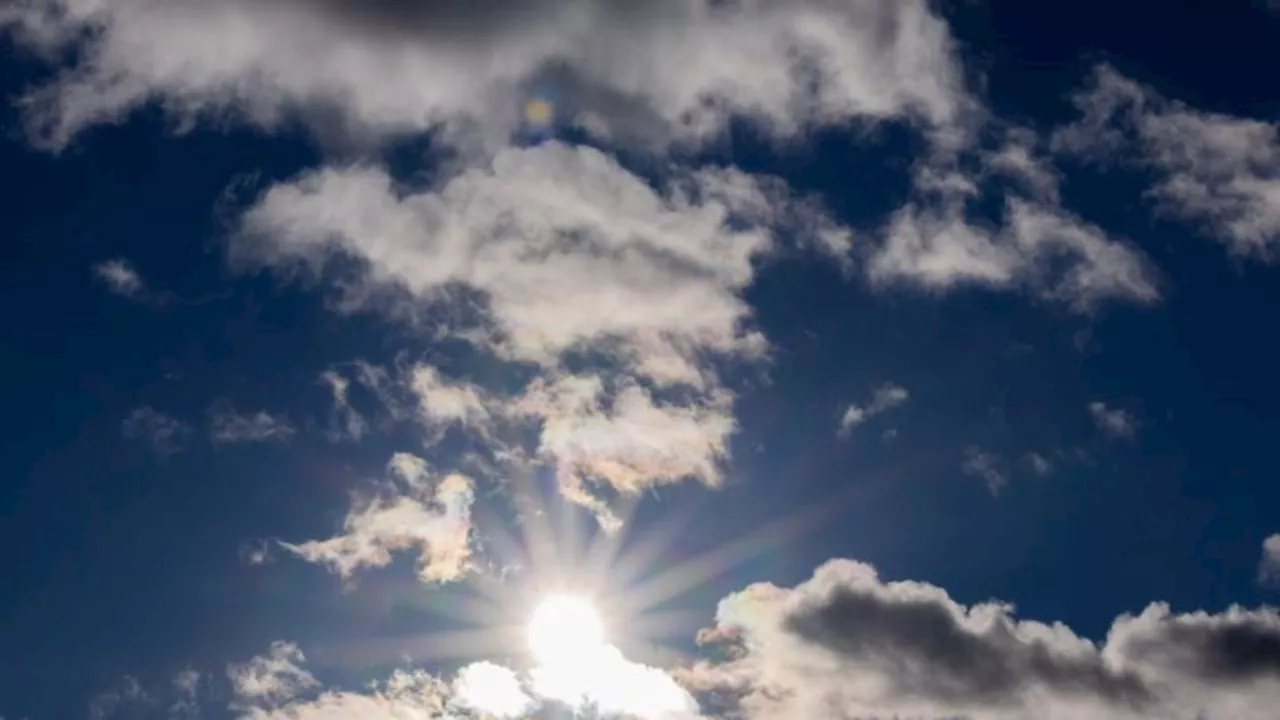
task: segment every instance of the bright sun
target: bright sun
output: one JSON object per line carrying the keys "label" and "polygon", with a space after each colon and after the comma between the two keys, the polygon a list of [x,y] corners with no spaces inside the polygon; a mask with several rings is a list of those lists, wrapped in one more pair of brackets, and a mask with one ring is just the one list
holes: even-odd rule
{"label": "bright sun", "polygon": [[528,631],[528,640],[531,652],[539,664],[548,667],[565,667],[589,662],[605,645],[604,628],[599,616],[590,601],[583,597],[570,595],[554,595],[546,598],[538,605],[529,622]]}

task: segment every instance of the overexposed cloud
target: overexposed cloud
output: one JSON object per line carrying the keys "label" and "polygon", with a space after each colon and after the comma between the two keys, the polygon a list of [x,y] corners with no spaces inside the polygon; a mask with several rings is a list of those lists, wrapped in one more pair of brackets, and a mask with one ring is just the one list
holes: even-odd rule
{"label": "overexposed cloud", "polygon": [[210,439],[215,443],[281,442],[287,440],[295,434],[296,429],[286,417],[273,415],[265,411],[259,411],[249,414],[241,414],[229,405],[219,404],[209,410],[209,429]]}
{"label": "overexposed cloud", "polygon": [[1124,76],[1108,65],[1097,66],[1088,85],[1073,97],[1081,118],[1055,133],[1055,147],[1060,151],[1093,160],[1105,166],[1117,163],[1135,163],[1152,171],[1156,176],[1149,195],[1161,215],[1193,223],[1206,234],[1223,243],[1233,255],[1274,262],[1280,249],[1280,127],[1275,122],[1200,110],[1163,96],[1152,88]]}
{"label": "overexposed cloud", "polygon": [[192,433],[191,427],[183,421],[147,406],[143,406],[132,409],[122,421],[122,433],[125,438],[146,443],[159,458],[166,458],[180,451],[185,445]]}
{"label": "overexposed cloud", "polygon": [[294,544],[282,542],[283,548],[309,561],[326,565],[347,581],[358,569],[382,567],[390,563],[394,552],[413,551],[418,555],[417,575],[425,582],[446,582],[458,580],[470,569],[471,547],[471,506],[474,501],[473,483],[468,477],[454,473],[428,479],[423,476],[426,463],[409,461],[406,453],[397,453],[389,465],[392,480],[369,495],[355,494],[340,534],[330,538]]}
{"label": "overexposed cloud", "polygon": [[1110,437],[1120,439],[1130,439],[1136,434],[1138,427],[1138,421],[1130,412],[1122,408],[1114,408],[1101,401],[1093,401],[1088,404],[1088,411],[1097,428]]}
{"label": "overexposed cloud", "polygon": [[847,720],[872,717],[963,717],[975,720],[1062,720],[1085,717],[1101,720],[1262,720],[1273,716],[1280,689],[1274,674],[1280,663],[1280,616],[1273,609],[1249,610],[1234,607],[1220,613],[1173,614],[1165,603],[1152,603],[1141,614],[1117,616],[1103,644],[1081,637],[1064,624],[1017,619],[1012,606],[995,600],[966,607],[952,599],[944,589],[926,582],[882,580],[870,565],[850,560],[832,560],[794,589],[761,583],[725,598],[718,607],[715,626],[699,634],[703,642],[722,646],[724,659],[699,662],[677,674],[685,685],[701,696],[719,698],[727,716],[756,720],[798,720],[819,717]]}
{"label": "overexposed cloud", "polygon": [[547,96],[564,120],[610,138],[654,142],[697,139],[720,131],[729,115],[751,116],[772,133],[791,136],[811,126],[911,115],[938,128],[955,124],[969,108],[949,27],[924,0],[883,0],[714,3],[707,0],[660,0],[656,2],[545,0],[487,3],[350,3],[333,0],[227,0],[223,2],[124,0],[47,0],[6,6],[0,13],[0,28],[44,58],[73,60],[46,84],[32,88],[23,100],[32,137],[59,148],[87,126],[118,122],[143,104],[154,103],[188,126],[202,118],[232,118],[271,128],[290,117],[337,116],[350,133],[378,135],[443,128],[451,135],[472,134],[484,140],[504,139],[519,121],[519,103],[534,92]]}
{"label": "overexposed cloud", "polygon": [[93,273],[110,291],[118,295],[132,298],[142,296],[146,291],[146,285],[141,275],[129,261],[121,258],[117,258],[101,262],[93,266]]}
{"label": "overexposed cloud", "polygon": [[909,392],[902,387],[889,382],[874,389],[872,396],[869,402],[864,405],[849,404],[840,418],[839,435],[847,435],[852,429],[866,420],[885,411],[901,405],[909,399]]}

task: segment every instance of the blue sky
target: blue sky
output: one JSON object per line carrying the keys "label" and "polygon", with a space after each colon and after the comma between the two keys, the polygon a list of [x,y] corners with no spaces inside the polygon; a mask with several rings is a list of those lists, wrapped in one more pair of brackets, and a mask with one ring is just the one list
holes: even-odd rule
{"label": "blue sky", "polygon": [[[354,6],[339,0],[31,0],[0,8],[3,220],[0,345],[6,439],[0,446],[0,542],[10,549],[0,589],[0,718],[324,718],[635,717],[691,720],[838,718],[1271,718],[1280,691],[1280,493],[1274,439],[1280,436],[1280,344],[1266,319],[1280,300],[1280,97],[1267,69],[1280,63],[1280,17],[1260,2],[1027,4],[912,0],[388,2]],[[605,627],[597,639],[582,607],[552,631],[565,645],[552,653],[524,637],[542,597],[587,596]]]}

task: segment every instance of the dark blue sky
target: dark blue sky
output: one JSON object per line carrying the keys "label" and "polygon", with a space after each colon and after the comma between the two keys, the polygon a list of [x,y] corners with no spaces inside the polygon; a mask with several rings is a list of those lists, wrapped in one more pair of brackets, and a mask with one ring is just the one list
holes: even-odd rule
{"label": "dark blue sky", "polygon": [[[0,591],[0,715],[11,718],[72,718],[129,675],[160,699],[183,667],[201,671],[200,705],[208,718],[230,713],[225,668],[289,639],[306,651],[318,678],[343,686],[381,676],[452,622],[447,608],[472,602],[474,591],[417,583],[410,551],[386,569],[361,571],[350,591],[335,575],[273,546],[268,564],[246,562],[247,551],[275,538],[293,541],[339,535],[354,490],[378,477],[393,452],[457,454],[467,430],[453,427],[442,451],[414,420],[394,422],[375,393],[353,381],[351,402],[372,424],[359,441],[332,437],[341,415],[321,374],[335,368],[350,376],[356,359],[391,370],[423,361],[470,380],[502,373],[415,323],[373,306],[342,312],[332,285],[233,261],[231,249],[240,217],[266,189],[318,166],[385,165],[414,188],[450,171],[442,139],[343,142],[297,118],[266,128],[232,114],[212,112],[181,133],[163,98],[81,131],[59,150],[39,146],[23,127],[31,110],[18,100],[58,66],[31,53],[18,20],[8,25],[0,74],[6,132],[1,147],[0,363],[5,439],[0,445],[0,543],[8,549]],[[871,133],[854,123],[833,123],[775,143],[766,129],[737,123],[700,157],[780,178],[822,202],[835,222],[853,229],[855,267],[845,273],[829,255],[793,248],[760,260],[742,295],[770,348],[768,362],[724,371],[736,422],[718,491],[692,480],[643,491],[641,506],[622,532],[628,548],[660,535],[665,542],[648,574],[721,548],[777,520],[826,509],[738,563],[722,561],[668,604],[687,618],[660,640],[688,654],[697,628],[712,625],[717,600],[758,580],[793,588],[831,557],[870,563],[885,580],[915,580],[945,588],[958,604],[1007,600],[1019,617],[1061,623],[1101,643],[1116,616],[1164,600],[1178,613],[1276,601],[1258,579],[1263,540],[1279,530],[1280,341],[1269,319],[1280,302],[1280,276],[1265,256],[1233,255],[1211,227],[1158,209],[1150,190],[1166,168],[1136,158],[1151,148],[1134,139],[1133,159],[1109,166],[1061,153],[1049,160],[1062,173],[1061,206],[1135,247],[1150,262],[1158,302],[1104,301],[1082,313],[1018,283],[938,287],[870,281],[860,267],[890,214],[916,195],[911,183],[928,154],[919,126],[891,117]],[[1280,18],[1247,1],[1222,2],[945,3],[969,91],[995,126],[1021,125],[1045,138],[1080,117],[1069,96],[1087,86],[1097,63],[1193,110],[1272,122],[1280,113]],[[286,418],[294,431],[282,442],[214,442],[210,426],[219,407]],[[890,383],[909,397],[841,433],[843,414]],[[510,494],[496,478],[478,478],[477,497],[493,522],[514,522]],[[140,407],[178,422],[172,453],[151,443],[156,426],[128,429]],[[120,258],[146,285],[136,293],[114,289],[94,269]],[[163,717],[169,699],[119,706],[118,717]],[[1101,403],[1132,431],[1109,430],[1090,403]],[[458,657],[425,667],[440,672],[481,657]],[[340,648],[382,647],[343,662]],[[1280,163],[1255,171],[1276,183]],[[994,493],[981,468],[1001,478]]]}

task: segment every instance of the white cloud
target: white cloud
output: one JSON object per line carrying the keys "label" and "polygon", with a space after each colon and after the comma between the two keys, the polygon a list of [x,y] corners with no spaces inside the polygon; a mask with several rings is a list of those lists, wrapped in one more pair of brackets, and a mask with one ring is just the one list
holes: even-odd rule
{"label": "white cloud", "polygon": [[298,697],[303,690],[320,690],[310,675],[293,664],[301,659],[292,644],[276,643],[270,655],[232,666],[233,685],[240,686],[238,678],[246,667],[254,668],[257,678],[248,699],[238,694],[233,706],[245,720],[410,720],[438,720],[470,718],[491,720],[572,713],[574,717],[631,718],[638,720],[700,720],[696,701],[664,671],[627,660],[614,646],[602,645],[566,667],[538,665],[521,672],[484,660],[462,667],[451,682],[421,670],[397,669],[384,681],[371,683],[366,691],[321,690],[315,697]]}
{"label": "white cloud", "polygon": [[426,461],[412,462],[406,453],[397,453],[388,465],[394,480],[370,497],[356,496],[344,521],[342,534],[325,540],[315,540],[298,544],[280,543],[286,549],[307,560],[326,565],[347,581],[361,567],[381,567],[390,564],[392,552],[412,550],[418,552],[418,574],[426,582],[446,582],[460,579],[470,568],[471,544],[470,510],[474,499],[472,480],[459,474],[449,474],[429,482],[424,476]]}
{"label": "white cloud", "polygon": [[966,474],[975,476],[983,480],[993,495],[998,495],[1007,483],[1008,479],[1003,460],[999,455],[988,452],[977,446],[968,446],[965,451],[965,457],[961,470]]}
{"label": "white cloud", "polygon": [[158,457],[165,458],[171,456],[182,449],[191,433],[191,428],[184,422],[147,406],[141,406],[130,411],[122,423],[122,433],[125,438],[145,442]]}
{"label": "white cloud", "polygon": [[726,646],[727,660],[700,662],[677,675],[688,688],[719,700],[726,715],[751,720],[966,717],[972,720],[1063,720],[1086,717],[1101,720],[1261,720],[1272,717],[1280,692],[1275,673],[1280,664],[1280,615],[1270,609],[1250,611],[1234,607],[1220,614],[1173,614],[1165,604],[1153,603],[1140,616],[1118,616],[1102,646],[1081,637],[1065,625],[1015,619],[1012,606],[994,601],[966,607],[952,600],[943,589],[923,582],[881,580],[872,566],[849,560],[832,560],[794,589],[759,583],[720,601],[715,627],[700,634],[701,641]]}
{"label": "white cloud", "polygon": [[460,707],[500,718],[519,718],[530,710],[535,701],[524,689],[516,673],[505,667],[488,662],[477,662],[464,667],[452,684],[453,701]]}
{"label": "white cloud", "polygon": [[[754,277],[756,260],[776,249],[775,228],[800,241],[834,227],[808,201],[794,201],[779,182],[727,169],[675,172],[657,189],[595,149],[550,143],[534,148],[503,150],[489,163],[446,177],[433,189],[414,191],[397,188],[383,171],[369,168],[328,169],[270,189],[246,214],[234,250],[242,261],[319,274],[335,258],[359,259],[364,269],[344,286],[355,303],[398,294],[411,298],[416,308],[448,305],[460,285],[480,293],[481,317],[466,325],[443,328],[503,360],[536,365],[539,375],[521,391],[490,392],[421,364],[407,378],[425,424],[437,428],[458,423],[482,437],[489,424],[521,418],[541,423],[539,456],[556,461],[565,493],[609,519],[604,502],[586,490],[590,482],[603,481],[616,492],[635,493],[650,485],[691,477],[718,485],[728,435],[733,431],[732,394],[722,385],[714,363],[723,360],[755,360],[766,354],[766,341],[750,328],[750,311],[740,294]],[[346,385],[330,375],[336,405],[347,408]],[[563,366],[582,355],[602,359],[580,372]]]}
{"label": "white cloud", "polygon": [[1177,101],[1164,98],[1154,90],[1119,74],[1111,66],[1097,66],[1091,84],[1074,98],[1082,118],[1055,133],[1055,147],[1061,151],[1078,154],[1105,163],[1134,160],[1156,172],[1157,178],[1150,192],[1161,214],[1195,223],[1224,244],[1235,255],[1273,262],[1280,247],[1280,131],[1275,123],[1197,110]]}
{"label": "white cloud", "polygon": [[289,439],[296,431],[292,423],[285,417],[272,415],[264,410],[248,415],[241,414],[228,405],[218,405],[211,409],[209,415],[209,425],[210,439],[216,443],[234,443],[283,441]]}
{"label": "white cloud", "polygon": [[1110,437],[1124,439],[1132,438],[1136,434],[1138,427],[1138,422],[1131,413],[1122,408],[1112,408],[1100,401],[1094,401],[1088,404],[1088,411],[1096,426]]}
{"label": "white cloud", "polygon": [[1280,532],[1267,537],[1262,544],[1262,556],[1259,562],[1257,576],[1259,584],[1269,587],[1280,587]]}
{"label": "white cloud", "polygon": [[[894,213],[884,230],[885,240],[869,257],[865,271],[873,283],[881,286],[908,283],[937,293],[965,286],[1024,290],[1084,313],[1107,299],[1151,304],[1160,298],[1153,268],[1140,252],[1060,206],[1057,174],[1038,150],[1035,136],[1025,130],[1009,130],[1001,147],[993,151],[975,150],[984,169],[974,178],[954,167],[958,159],[935,160],[917,169],[917,197]],[[981,196],[979,184],[995,176],[1013,182],[1003,196],[1003,213],[997,224],[971,217],[970,204]]]}
{"label": "white cloud", "polygon": [[793,134],[808,126],[913,114],[937,126],[952,124],[968,107],[949,29],[924,0],[879,0],[713,3],[702,0],[633,3],[626,0],[502,2],[471,6],[458,3],[348,3],[335,0],[227,0],[223,2],[124,0],[47,0],[6,6],[0,13],[0,27],[46,58],[77,58],[48,84],[32,90],[25,100],[32,135],[57,148],[88,125],[116,122],[145,103],[155,103],[184,122],[203,116],[234,117],[271,127],[295,111],[307,116],[337,115],[350,130],[371,133],[419,131],[443,124],[457,135],[466,126],[488,139],[503,138],[518,121],[519,100],[537,87],[554,86],[558,112],[568,120],[612,136],[654,140],[694,138],[719,130],[729,112],[754,116],[776,133]]}
{"label": "white cloud", "polygon": [[850,404],[842,415],[840,423],[839,434],[846,435],[856,426],[868,419],[885,411],[901,405],[909,399],[909,393],[906,389],[891,383],[887,383],[878,387],[874,391],[870,402],[863,406]]}
{"label": "white cloud", "polygon": [[303,692],[318,686],[318,682],[310,673],[298,666],[305,661],[305,656],[295,643],[283,641],[272,642],[269,654],[255,657],[248,661],[227,666],[227,674],[234,696],[233,707],[239,709],[277,706],[288,702]]}
{"label": "white cloud", "polygon": [[106,285],[113,293],[126,297],[138,297],[146,292],[146,286],[139,272],[125,259],[118,258],[101,262],[93,267],[94,275]]}

